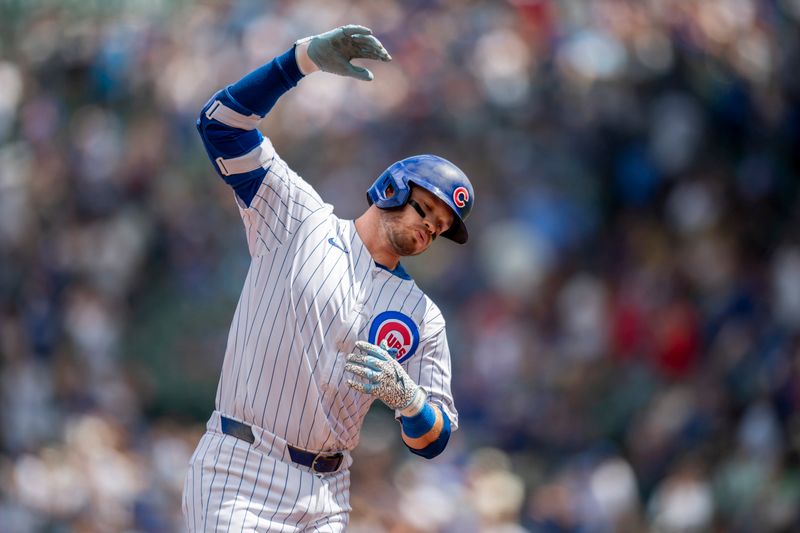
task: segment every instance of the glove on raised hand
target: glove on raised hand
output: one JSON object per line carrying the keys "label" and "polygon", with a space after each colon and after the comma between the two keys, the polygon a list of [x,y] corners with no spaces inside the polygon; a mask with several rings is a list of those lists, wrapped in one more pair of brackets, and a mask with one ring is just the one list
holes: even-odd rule
{"label": "glove on raised hand", "polygon": [[357,352],[348,355],[345,370],[366,380],[366,383],[348,379],[347,384],[357,391],[377,397],[391,409],[398,410],[405,416],[412,416],[418,413],[424,405],[426,396],[424,392],[408,375],[402,367],[389,352],[384,341],[379,346],[363,341],[357,341],[355,345]]}
{"label": "glove on raised hand", "polygon": [[373,36],[371,29],[357,25],[346,25],[315,36],[307,37],[296,42],[297,46],[309,41],[307,52],[309,57],[317,67],[323,71],[343,76],[347,76],[366,81],[371,81],[374,76],[368,69],[350,64],[350,60],[359,58],[380,60],[388,63],[392,58],[377,38]]}

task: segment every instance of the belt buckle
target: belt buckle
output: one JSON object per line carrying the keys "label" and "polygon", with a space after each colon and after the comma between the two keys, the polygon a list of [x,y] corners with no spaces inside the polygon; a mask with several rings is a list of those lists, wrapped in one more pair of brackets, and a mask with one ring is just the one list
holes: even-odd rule
{"label": "belt buckle", "polygon": [[[314,458],[311,465],[311,470],[315,472],[325,473],[329,472],[333,472],[337,470],[340,466],[344,456],[340,453],[331,453],[319,452]],[[321,460],[338,458],[339,460],[335,468],[329,471],[325,472],[320,472],[317,468],[317,461]]]}

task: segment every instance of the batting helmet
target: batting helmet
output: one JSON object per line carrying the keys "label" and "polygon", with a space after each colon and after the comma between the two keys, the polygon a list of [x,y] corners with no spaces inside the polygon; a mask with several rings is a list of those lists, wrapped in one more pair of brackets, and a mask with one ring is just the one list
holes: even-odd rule
{"label": "batting helmet", "polygon": [[428,190],[440,199],[452,210],[455,215],[452,226],[441,235],[460,244],[465,243],[469,236],[464,222],[471,211],[474,201],[473,188],[468,178],[457,166],[441,157],[426,154],[413,156],[394,163],[380,175],[367,192],[367,202],[383,209],[397,208],[405,205],[409,198],[412,184]]}

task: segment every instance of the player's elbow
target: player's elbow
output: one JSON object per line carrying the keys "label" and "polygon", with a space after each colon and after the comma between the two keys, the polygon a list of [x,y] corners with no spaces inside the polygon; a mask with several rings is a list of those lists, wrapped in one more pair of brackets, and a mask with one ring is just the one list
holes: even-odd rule
{"label": "player's elbow", "polygon": [[412,453],[430,459],[440,454],[445,448],[449,440],[451,429],[451,424],[447,415],[438,407],[428,404],[419,417],[427,419],[427,423],[414,417],[403,420],[402,439]]}
{"label": "player's elbow", "polygon": [[201,109],[197,117],[195,125],[198,133],[203,140],[206,141],[206,129],[211,122],[211,118],[206,114],[212,106],[215,105],[216,100],[212,97]]}
{"label": "player's elbow", "polygon": [[441,433],[438,438],[422,449],[418,449],[408,446],[409,450],[416,455],[423,457],[427,459],[431,459],[442,453],[446,447],[450,436],[450,430]]}
{"label": "player's elbow", "polygon": [[262,143],[263,135],[256,129],[261,117],[250,112],[239,105],[226,91],[222,90],[216,93],[201,110],[196,121],[196,128],[213,161],[216,157],[233,158],[246,154]]}

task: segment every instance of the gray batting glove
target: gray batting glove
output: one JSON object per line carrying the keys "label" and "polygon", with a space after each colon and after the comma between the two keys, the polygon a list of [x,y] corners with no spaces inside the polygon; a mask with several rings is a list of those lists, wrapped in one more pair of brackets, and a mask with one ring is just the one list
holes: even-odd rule
{"label": "gray batting glove", "polygon": [[309,41],[307,52],[309,57],[316,66],[323,71],[343,76],[347,76],[366,81],[371,81],[374,77],[371,71],[365,68],[353,65],[350,61],[358,58],[378,60],[388,62],[392,58],[377,38],[373,36],[371,29],[357,25],[346,25],[315,36],[307,37],[296,42],[296,46]]}
{"label": "gray batting glove", "polygon": [[364,379],[365,383],[352,380],[347,380],[348,385],[357,391],[377,397],[390,408],[399,411],[405,416],[413,416],[421,410],[425,402],[426,394],[408,375],[402,367],[388,351],[384,341],[379,346],[363,341],[357,341],[355,346],[359,353],[348,354],[345,370]]}

